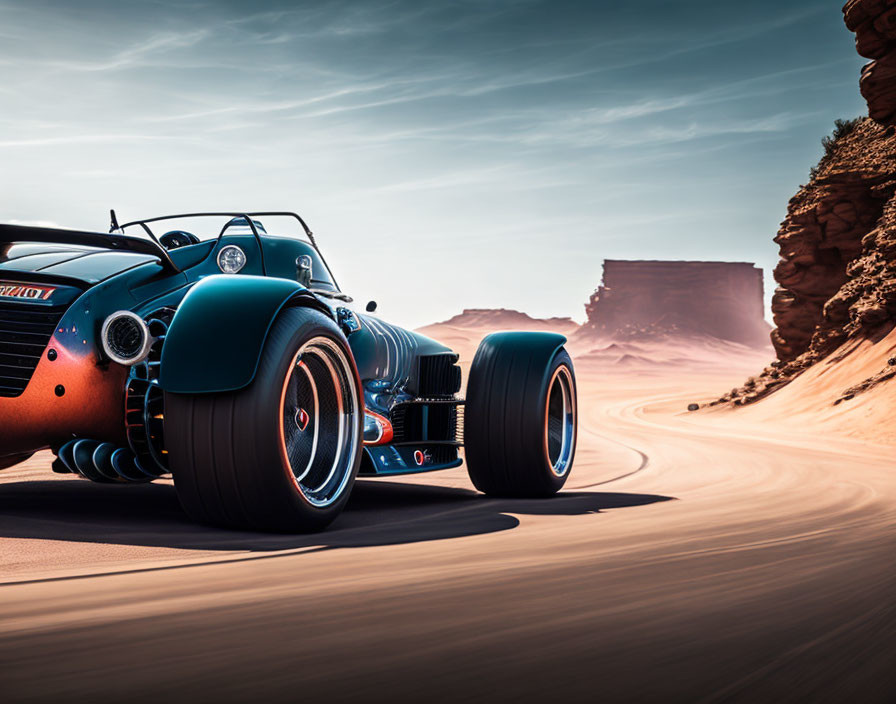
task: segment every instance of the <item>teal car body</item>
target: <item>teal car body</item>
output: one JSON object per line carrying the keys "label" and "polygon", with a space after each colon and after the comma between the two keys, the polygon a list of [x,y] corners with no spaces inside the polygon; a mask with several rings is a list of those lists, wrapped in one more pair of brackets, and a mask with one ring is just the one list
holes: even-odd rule
{"label": "teal car body", "polygon": [[[233,213],[190,214],[136,221],[119,226],[114,217],[110,234],[0,224],[0,467],[11,466],[36,451],[50,447],[58,456],[53,469],[78,473],[95,480],[147,481],[166,473],[164,393],[207,394],[238,391],[251,384],[272,323],[286,306],[308,306],[336,321],[349,344],[363,388],[365,411],[365,454],[360,473],[370,475],[426,471],[457,466],[462,424],[461,376],[455,352],[440,343],[351,308],[303,220],[293,213]],[[135,315],[148,329],[146,357],[124,365],[112,358],[102,339],[111,316],[124,312]],[[170,231],[158,237],[152,228],[173,218],[224,218],[225,224],[218,236],[203,242],[186,231]],[[302,238],[268,234],[263,222],[267,217],[292,218],[302,227]],[[236,256],[241,266],[236,273],[223,273],[224,254]]]}

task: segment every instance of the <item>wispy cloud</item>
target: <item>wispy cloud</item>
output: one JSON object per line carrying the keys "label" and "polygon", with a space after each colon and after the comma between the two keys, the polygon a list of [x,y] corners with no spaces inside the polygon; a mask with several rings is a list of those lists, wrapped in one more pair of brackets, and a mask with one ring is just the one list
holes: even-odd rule
{"label": "wispy cloud", "polygon": [[178,141],[185,138],[168,136],[137,134],[81,134],[83,135],[53,136],[5,140],[0,140],[0,148],[7,149],[21,149],[43,147],[51,147],[69,145],[123,144],[132,144],[142,142]]}
{"label": "wispy cloud", "polygon": [[[0,2],[0,186],[11,217],[89,227],[99,198],[141,212],[182,207],[305,206],[340,256],[349,276],[401,312],[424,306],[406,298],[406,289],[371,273],[358,256],[376,232],[397,264],[415,276],[414,257],[442,257],[450,246],[477,247],[476,266],[519,259],[480,285],[483,296],[531,289],[513,278],[534,255],[551,263],[560,313],[578,304],[591,274],[562,266],[565,252],[576,252],[576,267],[596,266],[602,256],[640,256],[704,246],[719,257],[775,259],[768,242],[789,196],[820,149],[818,139],[835,118],[864,110],[855,85],[859,61],[838,12],[812,0],[739,2],[643,0],[636,5],[537,0],[503,0],[421,3],[410,0],[271,0],[263,4],[159,1],[133,3]],[[520,308],[538,300],[520,292]],[[728,224],[720,234],[712,213]]]}
{"label": "wispy cloud", "polygon": [[210,35],[210,31],[204,28],[186,32],[170,32],[153,35],[139,43],[115,54],[108,59],[95,61],[61,60],[45,62],[45,66],[72,72],[94,72],[115,71],[153,65],[153,58],[174,51],[194,47]]}

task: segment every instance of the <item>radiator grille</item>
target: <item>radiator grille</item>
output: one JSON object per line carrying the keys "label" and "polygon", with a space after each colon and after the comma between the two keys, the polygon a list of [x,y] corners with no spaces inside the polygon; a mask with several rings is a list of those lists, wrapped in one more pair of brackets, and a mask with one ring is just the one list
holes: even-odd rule
{"label": "radiator grille", "polygon": [[428,355],[420,357],[416,392],[419,397],[428,398],[451,397],[460,390],[461,382],[461,370],[456,364],[457,356],[453,354],[442,354],[440,355]]}
{"label": "radiator grille", "polygon": [[27,386],[39,361],[67,306],[50,307],[26,303],[5,302],[0,302],[0,397],[16,397],[21,395]]}
{"label": "radiator grille", "polygon": [[420,442],[453,443],[459,442],[462,435],[463,412],[462,407],[454,403],[440,402],[432,403],[411,402],[395,405],[390,413],[395,443],[413,443]]}
{"label": "radiator grille", "polygon": [[392,410],[390,416],[390,420],[393,430],[393,442],[403,442],[408,437],[407,424],[407,410],[408,404],[398,404]]}

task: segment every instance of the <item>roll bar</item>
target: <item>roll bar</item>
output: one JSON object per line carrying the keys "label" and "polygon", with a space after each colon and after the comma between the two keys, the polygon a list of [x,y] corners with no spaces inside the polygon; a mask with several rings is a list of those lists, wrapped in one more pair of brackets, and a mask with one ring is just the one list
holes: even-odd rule
{"label": "roll bar", "polygon": [[[159,243],[148,224],[169,220],[205,217],[220,217],[241,218],[245,219],[253,234],[258,244],[261,256],[262,270],[266,273],[264,265],[264,253],[261,238],[253,219],[257,217],[290,217],[297,221],[326,268],[337,289],[340,289],[327,262],[316,242],[313,232],[301,216],[294,212],[288,211],[225,212],[199,212],[168,215],[132,221],[119,225],[113,210],[110,233],[116,230],[122,233],[129,227],[140,226],[154,242]],[[228,221],[217,238],[222,237],[230,224]]]}

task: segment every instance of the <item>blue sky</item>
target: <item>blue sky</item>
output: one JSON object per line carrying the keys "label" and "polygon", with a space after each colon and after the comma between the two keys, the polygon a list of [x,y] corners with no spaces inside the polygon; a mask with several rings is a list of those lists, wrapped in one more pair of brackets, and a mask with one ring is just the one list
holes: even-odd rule
{"label": "blue sky", "polygon": [[820,139],[837,119],[866,113],[857,86],[861,63],[837,3],[712,0],[634,3],[482,0],[438,3],[369,0],[364,2],[0,2],[0,221],[42,221],[103,231],[110,206],[126,218],[193,209],[294,209],[306,216],[345,291],[363,301],[376,298],[383,317],[412,326],[443,319],[466,307],[512,307],[537,315],[583,316],[583,304],[598,282],[605,257],[755,261],[769,273],[777,258],[773,238],[788,202],[821,154]]}

